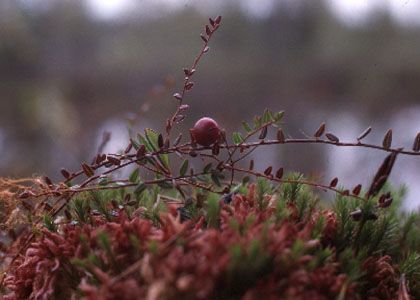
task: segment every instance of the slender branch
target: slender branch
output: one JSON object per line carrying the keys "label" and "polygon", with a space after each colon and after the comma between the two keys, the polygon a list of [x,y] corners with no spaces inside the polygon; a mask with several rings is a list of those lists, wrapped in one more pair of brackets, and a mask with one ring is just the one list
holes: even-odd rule
{"label": "slender branch", "polygon": [[258,147],[259,146],[253,146],[251,150],[246,152],[246,153],[235,160],[234,159],[234,163],[236,163],[242,160],[254,152]]}
{"label": "slender branch", "polygon": [[190,82],[190,78],[192,77],[196,70],[200,61],[205,53],[207,53],[209,49],[209,43],[214,34],[220,26],[221,17],[220,16],[215,20],[218,20],[213,27],[205,27],[210,29],[207,31],[206,29],[206,33],[204,36],[202,33],[201,38],[203,39],[204,43],[199,53],[195,58],[190,68],[184,70],[185,76],[183,87],[181,93],[174,94],[174,96],[178,101],[177,107],[175,111],[168,121],[167,128],[167,133],[166,137],[169,138],[171,130],[177,118],[180,114],[182,110],[183,101],[187,92],[192,88],[194,82]]}
{"label": "slender branch", "polygon": [[[328,140],[322,139],[318,139],[312,138],[314,139],[287,139],[283,141],[273,140],[264,140],[256,142],[246,143],[241,146],[248,148],[253,146],[283,144],[327,144],[340,147],[355,147],[370,148],[380,150],[386,152],[393,152],[406,155],[420,156],[420,152],[403,150],[403,148],[385,148],[381,146],[373,144],[369,144],[360,142],[335,142]],[[236,146],[229,146],[230,149]],[[220,147],[223,148],[223,146]]]}
{"label": "slender branch", "polygon": [[[87,186],[81,187],[71,188],[53,190],[49,190],[39,194],[32,196],[35,198],[46,196],[53,195],[58,192],[64,194],[73,193],[71,194],[84,192],[88,191],[103,190],[119,189],[129,187],[133,187],[139,184],[130,182],[128,183],[105,186],[97,186],[97,185],[86,187]],[[187,175],[172,177],[160,178],[162,179],[147,180],[141,183],[148,185],[152,185],[169,181],[178,180],[182,181],[191,178],[207,174],[207,173],[202,172],[198,173]],[[123,180],[117,180],[117,182],[123,182]],[[159,173],[162,174],[164,173]]]}
{"label": "slender branch", "polygon": [[[383,146],[359,142],[335,142],[325,139],[316,138],[302,139],[298,139],[288,138],[283,141],[273,140],[264,140],[246,143],[240,143],[241,147],[247,149],[247,148],[282,144],[325,144],[340,147],[353,147],[368,148],[388,152],[393,152],[405,155],[416,156],[420,156],[420,152],[416,151],[409,151],[402,148],[384,148]],[[188,154],[193,148],[192,148],[190,143],[186,143],[175,147],[171,147],[147,154],[146,157],[151,157],[162,154],[170,154],[176,152],[184,154]],[[131,161],[106,171],[107,175],[130,164],[137,162],[130,159],[135,157],[134,153],[129,155],[120,155],[121,160],[128,159]],[[83,174],[83,170],[79,170],[71,175],[71,176],[63,182],[67,183],[79,176]],[[220,145],[221,150],[222,148],[237,150],[239,145],[231,145],[227,144],[225,145]],[[206,151],[210,149],[210,147],[205,147],[202,146],[194,148],[196,152]],[[94,166],[96,169],[105,166],[107,162],[103,162]],[[233,161],[234,163],[238,162],[241,158]],[[114,156],[119,156],[116,153]]]}
{"label": "slender branch", "polygon": [[299,180],[283,179],[277,178],[271,175],[266,175],[263,173],[258,172],[251,170],[236,167],[234,168],[227,164],[225,167],[227,169],[233,169],[236,171],[249,174],[258,177],[262,177],[268,180],[277,182],[282,183],[296,183],[315,187],[324,191],[329,190],[341,195],[346,196],[348,196],[364,200],[365,198],[356,195],[350,194],[347,192],[331,186],[313,182],[305,180]]}

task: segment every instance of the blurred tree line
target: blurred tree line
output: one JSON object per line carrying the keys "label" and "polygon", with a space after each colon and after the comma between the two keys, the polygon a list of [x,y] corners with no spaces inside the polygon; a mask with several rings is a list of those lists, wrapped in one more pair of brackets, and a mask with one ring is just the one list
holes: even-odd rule
{"label": "blurred tree line", "polygon": [[[83,1],[49,1],[45,5],[31,6],[25,1],[4,0],[0,4],[0,131],[1,175],[28,176],[35,172],[57,175],[61,166],[75,168],[76,164],[94,154],[102,124],[112,118],[126,119],[141,111],[143,102],[149,101],[152,107],[138,119],[161,129],[164,119],[174,107],[170,96],[182,82],[181,68],[189,65],[200,46],[199,32],[209,16],[190,5],[176,12],[165,12],[161,16],[141,17],[141,0],[131,15],[110,21],[95,19],[87,11]],[[210,114],[228,130],[238,129],[241,119],[250,119],[266,107],[276,110],[284,109],[288,112],[286,120],[290,132],[296,134],[309,120],[312,127],[338,109],[351,111],[368,120],[384,121],[403,106],[419,104],[420,95],[420,28],[398,26],[384,13],[378,13],[366,26],[346,27],[333,16],[322,0],[307,1],[292,12],[282,5],[277,5],[267,18],[252,18],[240,12],[235,1],[219,13],[224,17],[223,29],[218,32],[195,78],[197,85],[187,100],[192,106],[190,117],[184,126],[189,127],[199,115]],[[314,150],[302,149],[310,157],[305,160],[298,158],[291,160],[295,169],[306,168]]]}

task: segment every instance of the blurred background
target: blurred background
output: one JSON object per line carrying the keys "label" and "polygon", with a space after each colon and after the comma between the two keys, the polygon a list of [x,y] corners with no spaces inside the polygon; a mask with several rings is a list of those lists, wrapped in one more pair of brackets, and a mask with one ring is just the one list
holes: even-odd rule
{"label": "blurred background", "polygon": [[[303,137],[305,133],[312,135],[322,121],[327,122],[327,128],[343,140],[353,140],[368,126],[373,126],[373,132],[365,141],[380,144],[388,128],[394,128],[394,145],[410,148],[420,127],[420,0],[116,0],[1,0],[0,5],[0,175],[17,177],[45,174],[58,180],[60,168],[79,169],[80,161],[90,161],[96,152],[106,131],[112,134],[104,152],[118,151],[126,147],[130,127],[133,132],[149,127],[161,130],[165,119],[176,107],[171,95],[183,84],[182,67],[189,66],[202,44],[199,35],[208,17],[223,15],[222,27],[217,33],[194,78],[197,84],[186,100],[191,106],[190,114],[179,131],[186,131],[202,115],[212,116],[229,132],[240,129],[240,120],[248,120],[268,107],[273,110],[285,110],[285,131],[292,137]],[[339,148],[323,145],[283,145],[259,150],[255,155],[258,167],[262,169],[272,164],[318,176],[326,182],[336,175],[347,188],[360,183],[368,185],[386,153],[363,149]],[[413,210],[420,205],[420,157],[399,157],[391,179],[396,186],[407,184],[409,194],[403,207]]]}

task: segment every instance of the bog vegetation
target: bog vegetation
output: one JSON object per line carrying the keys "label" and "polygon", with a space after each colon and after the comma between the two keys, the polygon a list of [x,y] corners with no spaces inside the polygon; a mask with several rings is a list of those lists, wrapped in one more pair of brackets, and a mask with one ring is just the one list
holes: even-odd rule
{"label": "bog vegetation", "polygon": [[[186,118],[189,106],[186,102],[188,92],[195,87],[193,79],[201,60],[210,50],[209,43],[221,25],[222,18],[209,19],[201,36],[203,45],[191,66],[183,69],[184,82],[180,90],[173,95],[176,106],[173,114],[165,121],[165,132],[148,129],[132,136],[125,150],[118,153],[98,153],[90,162],[82,162],[79,171],[60,170],[64,181],[55,183],[47,177],[19,180],[1,179],[1,237],[1,291],[5,299],[255,299],[416,299],[420,297],[420,226],[418,213],[404,213],[399,209],[405,190],[392,188],[387,180],[399,155],[410,155],[417,159],[420,154],[420,133],[416,136],[410,151],[392,145],[392,129],[385,133],[381,146],[363,142],[373,129],[368,128],[352,141],[342,141],[323,122],[308,138],[298,139],[289,136],[282,125],[283,112],[264,111],[249,122],[242,121],[243,131],[229,134],[211,118],[200,119],[189,132],[175,132],[178,124]],[[388,154],[370,183],[347,188],[336,178],[323,182],[284,169],[280,166],[270,166],[258,171],[248,156],[260,147],[279,147],[288,143],[300,144],[317,143],[340,147],[373,148]],[[322,201],[319,191],[329,191],[336,196],[332,203]],[[123,177],[124,170],[130,170],[129,176]],[[273,140],[268,138],[270,132],[275,132]]]}

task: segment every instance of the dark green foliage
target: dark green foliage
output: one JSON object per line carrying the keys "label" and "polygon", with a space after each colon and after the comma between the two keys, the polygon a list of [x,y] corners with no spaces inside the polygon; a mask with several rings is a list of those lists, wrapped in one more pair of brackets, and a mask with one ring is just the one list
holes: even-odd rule
{"label": "dark green foliage", "polygon": [[220,211],[220,206],[219,199],[218,195],[214,194],[209,194],[207,201],[206,214],[207,212],[207,222],[209,226],[210,227],[217,228],[219,227]]}
{"label": "dark green foliage", "polygon": [[54,220],[48,215],[44,215],[43,219],[44,227],[53,232],[55,232],[57,229],[56,225],[54,224]]}

